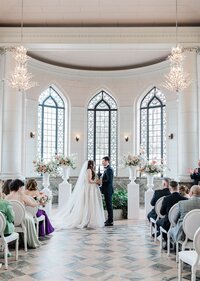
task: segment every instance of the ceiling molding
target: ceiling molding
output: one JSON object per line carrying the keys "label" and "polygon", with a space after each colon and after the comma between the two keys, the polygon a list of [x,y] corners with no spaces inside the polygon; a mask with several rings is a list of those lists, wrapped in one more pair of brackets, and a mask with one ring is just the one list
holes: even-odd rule
{"label": "ceiling molding", "polygon": [[[131,43],[136,44],[146,44],[150,43],[154,44],[158,43],[167,44],[174,44],[176,40],[175,35],[175,27],[114,27],[116,28],[108,27],[99,28],[95,27],[83,28],[78,27],[62,28],[37,28],[27,27],[23,29],[23,44],[33,46],[38,45],[42,46],[44,44],[114,44],[118,43],[123,44],[127,44]],[[179,27],[178,32],[178,41],[183,44],[195,44],[200,43],[200,27]],[[0,27],[0,45],[19,44],[20,42],[20,28],[6,27]]]}
{"label": "ceiling molding", "polygon": [[102,78],[110,78],[108,77],[114,78],[118,77],[123,78],[134,77],[138,78],[138,75],[144,76],[149,74],[153,72],[161,72],[165,73],[169,68],[169,61],[167,60],[164,61],[159,63],[147,66],[131,69],[120,70],[110,71],[100,71],[94,70],[94,71],[75,69],[71,69],[63,67],[53,65],[31,58],[28,63],[28,66],[33,70],[39,71],[43,71],[69,77],[75,78],[79,77],[80,78],[90,77],[89,78],[95,77],[95,80],[97,77]]}

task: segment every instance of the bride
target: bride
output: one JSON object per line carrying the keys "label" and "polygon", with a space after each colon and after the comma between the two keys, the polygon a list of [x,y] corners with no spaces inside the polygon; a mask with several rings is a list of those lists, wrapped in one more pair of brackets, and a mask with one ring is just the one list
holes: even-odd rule
{"label": "bride", "polygon": [[95,178],[94,165],[94,161],[88,159],[83,165],[79,176],[70,198],[66,205],[60,210],[58,212],[55,217],[55,226],[56,226],[62,229],[69,228],[75,228],[73,227],[81,228],[88,227],[92,228],[103,227],[105,219],[102,201],[101,193],[97,184],[96,183]]}

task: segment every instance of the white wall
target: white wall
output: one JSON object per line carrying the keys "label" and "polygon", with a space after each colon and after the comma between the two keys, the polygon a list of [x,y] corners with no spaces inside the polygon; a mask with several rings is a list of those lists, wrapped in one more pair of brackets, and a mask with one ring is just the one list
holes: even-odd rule
{"label": "white wall", "polygon": [[[32,160],[35,158],[37,151],[36,152],[37,137],[31,140],[29,136],[30,131],[37,130],[37,104],[39,95],[50,85],[56,85],[57,89],[62,92],[69,104],[68,135],[69,144],[66,153],[77,153],[78,157],[77,170],[71,171],[71,175],[78,175],[81,166],[87,155],[87,105],[91,97],[103,89],[113,96],[116,100],[119,107],[119,135],[118,143],[119,159],[124,154],[129,152],[136,153],[139,151],[139,140],[138,136],[139,132],[138,119],[138,105],[143,96],[154,86],[156,86],[163,90],[167,100],[167,113],[168,125],[167,132],[174,133],[174,140],[167,140],[168,156],[168,162],[171,169],[168,175],[175,177],[177,170],[177,162],[176,147],[177,143],[176,138],[177,123],[176,108],[177,104],[175,96],[161,87],[163,80],[163,75],[168,68],[168,64],[166,62],[156,65],[139,69],[112,72],[104,72],[72,70],[50,65],[34,60],[30,62],[30,70],[34,76],[34,80],[38,82],[38,86],[32,89],[27,92],[26,143],[26,176],[31,176],[33,172]],[[128,176],[128,170],[119,169],[119,176]],[[125,142],[124,138],[125,134],[129,137],[129,141]],[[75,141],[76,134],[80,136],[79,142]]]}

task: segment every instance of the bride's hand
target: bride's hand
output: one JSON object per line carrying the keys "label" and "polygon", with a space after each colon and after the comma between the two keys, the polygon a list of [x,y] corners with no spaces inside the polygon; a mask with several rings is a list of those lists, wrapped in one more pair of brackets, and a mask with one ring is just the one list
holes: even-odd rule
{"label": "bride's hand", "polygon": [[97,180],[96,178],[95,183],[99,185],[101,184],[101,181],[98,179]]}

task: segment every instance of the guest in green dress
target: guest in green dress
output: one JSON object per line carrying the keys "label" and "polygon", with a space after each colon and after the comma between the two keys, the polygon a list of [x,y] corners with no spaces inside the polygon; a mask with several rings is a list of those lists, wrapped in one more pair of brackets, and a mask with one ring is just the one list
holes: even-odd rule
{"label": "guest in green dress", "polygon": [[2,212],[5,217],[6,221],[6,226],[4,231],[4,235],[6,236],[11,235],[14,231],[14,223],[13,225],[14,219],[14,212],[11,205],[9,201],[3,199],[2,197],[2,193],[0,191],[0,212]]}

